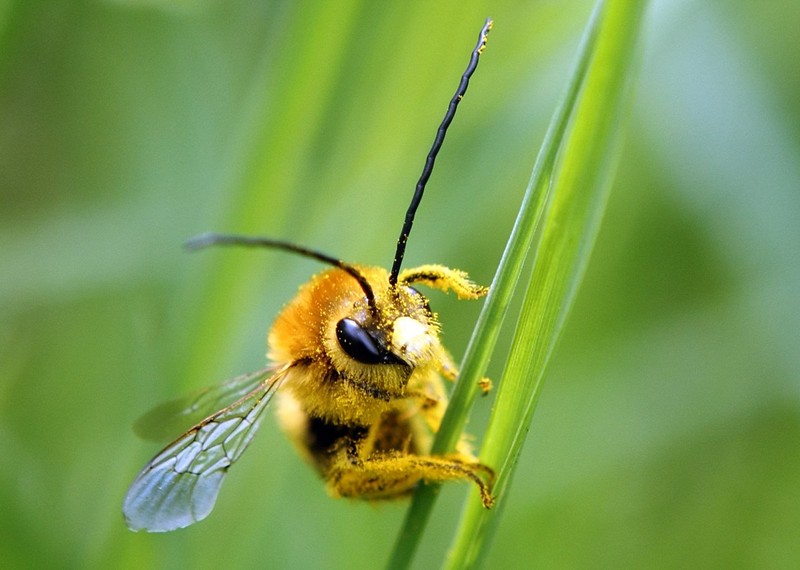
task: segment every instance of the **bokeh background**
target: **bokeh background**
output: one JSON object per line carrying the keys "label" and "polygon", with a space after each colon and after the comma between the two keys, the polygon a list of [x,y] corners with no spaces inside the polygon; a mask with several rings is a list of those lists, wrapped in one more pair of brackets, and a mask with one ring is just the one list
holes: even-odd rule
{"label": "bokeh background", "polygon": [[[566,79],[591,3],[586,0],[410,3],[183,0],[10,0],[0,4],[0,555],[3,567],[375,568],[386,561],[405,510],[404,504],[376,506],[331,500],[270,419],[228,480],[208,521],[169,535],[132,534],[125,528],[119,508],[128,483],[159,446],[136,438],[130,426],[148,408],[182,393],[264,366],[264,334],[278,309],[319,266],[310,261],[275,252],[221,251],[186,254],[182,241],[205,230],[248,232],[292,239],[353,261],[389,265],[408,199],[441,116],[487,14],[496,20],[489,47],[450,133],[410,239],[407,263],[439,262],[468,270],[481,283],[491,281],[546,126]],[[800,3],[775,0],[757,3],[658,0],[649,8],[626,144],[594,256],[552,365],[489,559],[489,567],[797,568],[800,564],[800,126]],[[415,566],[437,567],[450,539],[466,486],[446,486]],[[442,317],[447,345],[460,356],[480,307],[433,292],[431,301]],[[478,435],[492,404],[480,400],[470,427]],[[506,341],[493,359],[491,375],[500,376]]]}

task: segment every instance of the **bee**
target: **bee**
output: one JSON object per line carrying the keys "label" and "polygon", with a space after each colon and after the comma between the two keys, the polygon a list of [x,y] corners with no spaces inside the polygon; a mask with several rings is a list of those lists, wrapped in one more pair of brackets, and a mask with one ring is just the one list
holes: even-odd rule
{"label": "bee", "polygon": [[420,482],[469,481],[477,485],[484,507],[491,508],[493,470],[477,461],[463,435],[454,453],[430,455],[432,437],[438,430],[448,401],[441,377],[453,380],[459,375],[455,364],[441,343],[439,323],[426,297],[413,286],[422,285],[455,293],[459,299],[478,299],[488,290],[470,281],[464,272],[433,264],[409,269],[400,269],[414,216],[445,135],[485,46],[493,22],[488,18],[439,129],[405,217],[391,269],[353,264],[289,242],[267,238],[203,233],[186,244],[193,249],[214,246],[272,247],[314,259],[331,267],[314,276],[279,313],[268,335],[268,358],[273,364],[256,372],[238,377],[202,394],[180,413],[190,416],[213,411],[156,455],[135,478],[124,499],[123,512],[129,529],[162,532],[183,528],[205,518],[212,510],[225,475],[251,442],[269,403],[277,394],[279,422],[299,451],[318,470],[332,496],[371,500],[393,499],[409,495]]}

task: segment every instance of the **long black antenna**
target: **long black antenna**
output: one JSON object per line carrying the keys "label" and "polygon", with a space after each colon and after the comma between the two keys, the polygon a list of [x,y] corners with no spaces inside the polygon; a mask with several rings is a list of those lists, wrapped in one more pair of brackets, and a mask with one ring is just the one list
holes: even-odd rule
{"label": "long black antenna", "polygon": [[390,286],[394,287],[397,283],[400,267],[402,263],[407,242],[417,209],[421,201],[426,184],[432,172],[435,160],[444,140],[446,132],[455,115],[458,105],[466,92],[471,77],[477,67],[479,59],[485,48],[488,34],[493,25],[492,19],[488,17],[480,32],[478,43],[472,52],[470,60],[454,96],[451,100],[443,120],[438,129],[435,139],[426,159],[424,167],[405,217],[405,220],[397,244],[394,260],[389,278]]}
{"label": "long black antenna", "polygon": [[262,247],[280,249],[304,256],[309,257],[344,270],[356,280],[364,292],[372,315],[377,315],[377,310],[374,293],[368,281],[355,267],[329,255],[288,242],[264,237],[259,237],[225,234],[205,233],[194,237],[185,242],[185,247],[191,250],[195,250],[213,246],[231,246]]}

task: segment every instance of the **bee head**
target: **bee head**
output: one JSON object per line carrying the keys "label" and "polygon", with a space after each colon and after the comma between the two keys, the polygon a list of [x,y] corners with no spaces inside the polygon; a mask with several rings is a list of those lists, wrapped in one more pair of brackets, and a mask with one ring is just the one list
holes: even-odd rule
{"label": "bee head", "polygon": [[411,370],[434,358],[439,348],[438,325],[425,297],[413,288],[402,285],[380,290],[374,304],[365,309],[362,301],[354,304],[354,313],[338,320],[335,329],[336,339],[342,351],[358,363],[368,365],[403,365]]}

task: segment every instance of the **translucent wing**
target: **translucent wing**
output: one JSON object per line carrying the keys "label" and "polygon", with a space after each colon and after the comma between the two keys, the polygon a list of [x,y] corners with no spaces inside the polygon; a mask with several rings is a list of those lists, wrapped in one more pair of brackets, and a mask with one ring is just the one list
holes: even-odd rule
{"label": "translucent wing", "polygon": [[241,455],[255,434],[263,411],[285,378],[291,364],[278,369],[267,368],[247,377],[254,381],[257,377],[260,381],[252,390],[230,405],[201,421],[156,455],[137,476],[128,491],[123,504],[123,511],[128,527],[135,531],[164,532],[182,528],[205,518],[212,510],[223,479],[228,469]]}
{"label": "translucent wing", "polygon": [[199,422],[231,403],[237,401],[259,387],[267,377],[278,371],[278,367],[268,368],[235,377],[217,386],[202,389],[189,396],[169,401],[159,405],[138,418],[133,427],[134,431],[138,436],[148,440],[164,443],[171,441],[174,435]]}

